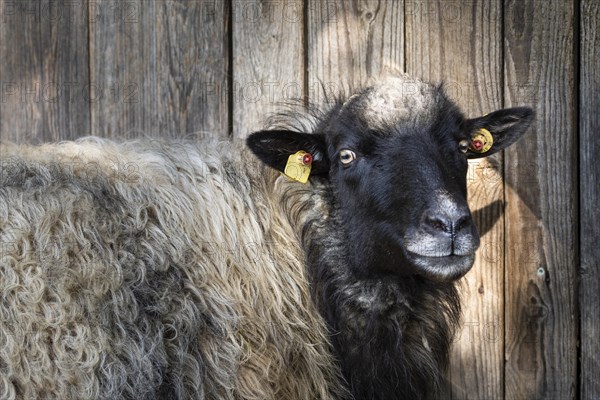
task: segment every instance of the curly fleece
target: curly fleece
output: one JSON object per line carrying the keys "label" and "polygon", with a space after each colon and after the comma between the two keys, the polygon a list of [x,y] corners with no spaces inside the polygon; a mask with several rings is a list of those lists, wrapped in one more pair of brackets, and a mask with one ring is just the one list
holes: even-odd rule
{"label": "curly fleece", "polygon": [[36,146],[0,144],[0,398],[103,399],[320,399],[345,397],[323,319],[311,301],[300,243],[302,219],[318,206],[307,191],[261,166],[239,143],[191,142],[166,143],[147,139],[125,143],[89,138],[76,141]]}

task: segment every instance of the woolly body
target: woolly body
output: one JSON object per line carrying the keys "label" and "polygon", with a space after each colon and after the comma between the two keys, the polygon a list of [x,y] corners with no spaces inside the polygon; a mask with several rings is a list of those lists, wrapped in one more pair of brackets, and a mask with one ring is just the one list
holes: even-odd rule
{"label": "woolly body", "polygon": [[341,386],[326,335],[326,327],[310,299],[299,240],[287,216],[281,211],[280,200],[285,192],[297,201],[292,207],[302,207],[307,192],[259,164],[237,143],[165,143],[142,141],[119,144],[107,140],[87,139],[38,147],[2,145],[2,173],[0,177],[0,267],[2,302],[0,309],[0,398],[84,398],[313,399],[338,397]]}

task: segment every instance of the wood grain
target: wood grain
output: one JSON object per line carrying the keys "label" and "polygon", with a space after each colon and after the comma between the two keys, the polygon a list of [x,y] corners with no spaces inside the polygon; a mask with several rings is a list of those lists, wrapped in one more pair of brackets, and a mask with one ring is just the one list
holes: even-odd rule
{"label": "wood grain", "polygon": [[88,84],[87,1],[74,2],[66,0],[57,1],[24,0],[0,3],[2,11],[0,23],[0,58],[2,65],[0,69],[0,138],[21,142],[37,142],[72,138],[90,133],[89,112],[86,90]]}
{"label": "wood grain", "polygon": [[308,0],[308,22],[307,26],[308,38],[308,47],[307,51],[309,95],[313,101],[318,103],[324,99],[321,87],[321,82],[328,93],[347,92],[353,87],[359,87],[367,82],[370,77],[377,76],[387,70],[395,71],[404,69],[404,1],[368,0],[340,0],[323,2],[316,0]]}
{"label": "wood grain", "polygon": [[304,72],[303,33],[304,16],[301,2],[272,2],[256,0],[234,0],[232,5],[233,59],[233,84],[232,88],[233,118],[233,136],[242,138],[257,130],[264,129],[268,116],[281,109],[281,102],[304,97]]}
{"label": "wood grain", "polygon": [[600,247],[597,242],[600,237],[600,211],[598,204],[600,197],[600,165],[596,158],[600,152],[600,112],[600,39],[600,34],[596,31],[600,25],[600,4],[592,0],[585,0],[581,2],[580,69],[580,106],[579,110],[580,134],[579,142],[580,160],[579,182],[580,192],[580,283],[581,375],[580,379],[581,399],[590,400],[600,398],[600,318],[598,318],[600,307]]}
{"label": "wood grain", "polygon": [[576,397],[577,367],[577,305],[576,300],[578,248],[577,237],[577,191],[576,80],[574,37],[574,2],[510,1],[505,4],[505,92],[507,105],[531,104],[538,113],[534,125],[524,139],[506,153],[506,305],[505,309],[506,331],[506,399],[570,399]]}
{"label": "wood grain", "polygon": [[159,101],[158,114],[160,131],[179,135],[193,133],[200,136],[212,137],[216,136],[225,137],[229,135],[229,44],[229,7],[226,1],[186,0],[157,2],[157,42],[156,56],[158,61],[157,92]]}
{"label": "wood grain", "polygon": [[156,136],[180,136],[194,134],[201,136],[228,136],[228,124],[228,11],[225,2],[170,0],[145,1],[141,0],[127,1],[101,0],[90,4],[90,41],[91,57],[90,66],[92,81],[96,89],[96,100],[92,102],[92,124],[94,135],[132,137],[145,135]]}
{"label": "wood grain", "polygon": [[94,135],[109,137],[131,137],[157,134],[157,126],[156,59],[155,55],[156,41],[155,31],[156,7],[157,2],[148,2],[143,7],[141,0],[124,3],[108,0],[90,3],[90,73],[93,90],[91,108],[92,131]]}
{"label": "wood grain", "polygon": [[[450,372],[451,390],[445,397],[460,399],[494,399],[503,398],[503,352],[504,328],[503,307],[504,301],[503,290],[504,268],[503,264],[504,226],[501,216],[503,199],[502,158],[500,154],[487,160],[470,163],[468,179],[469,204],[481,235],[481,244],[474,267],[462,281],[463,324],[452,350]],[[501,6],[495,2],[454,2],[432,1],[407,3],[406,14],[406,69],[409,74],[433,82],[445,81],[448,93],[461,107],[468,116],[476,117],[501,107]]]}

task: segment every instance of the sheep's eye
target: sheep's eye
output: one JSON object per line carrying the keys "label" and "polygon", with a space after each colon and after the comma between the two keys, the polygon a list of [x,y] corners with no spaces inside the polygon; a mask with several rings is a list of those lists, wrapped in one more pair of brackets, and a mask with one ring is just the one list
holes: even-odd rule
{"label": "sheep's eye", "polygon": [[339,154],[340,162],[345,165],[348,165],[356,159],[356,155],[353,151],[346,149],[342,149]]}
{"label": "sheep's eye", "polygon": [[466,140],[461,140],[459,143],[459,149],[462,153],[466,153],[469,147],[469,141],[465,139]]}

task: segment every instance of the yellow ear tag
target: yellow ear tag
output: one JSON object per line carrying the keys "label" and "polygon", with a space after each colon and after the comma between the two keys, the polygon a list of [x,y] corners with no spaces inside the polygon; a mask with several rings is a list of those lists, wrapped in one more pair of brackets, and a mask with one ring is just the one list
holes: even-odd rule
{"label": "yellow ear tag", "polygon": [[489,130],[485,129],[486,128],[482,128],[472,135],[471,142],[469,149],[474,152],[479,153],[485,153],[490,150],[493,144],[493,137]]}
{"label": "yellow ear tag", "polygon": [[289,156],[287,163],[285,167],[284,174],[288,177],[299,182],[303,183],[307,182],[311,171],[312,161],[312,155],[304,151],[298,151],[298,152]]}

